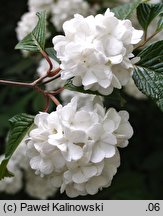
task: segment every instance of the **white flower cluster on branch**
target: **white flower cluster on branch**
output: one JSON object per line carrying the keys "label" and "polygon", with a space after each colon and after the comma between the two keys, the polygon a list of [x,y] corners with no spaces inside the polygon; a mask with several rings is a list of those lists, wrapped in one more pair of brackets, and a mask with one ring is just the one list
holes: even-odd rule
{"label": "white flower cluster on branch", "polygon": [[37,175],[41,175],[43,179],[49,177],[49,183],[55,188],[61,187],[61,192],[66,191],[67,195],[71,197],[75,197],[79,195],[93,194],[97,193],[99,189],[109,186],[114,175],[120,163],[119,155],[117,147],[124,147],[128,145],[128,139],[130,139],[133,133],[132,127],[128,121],[129,116],[126,111],[117,112],[115,109],[111,108],[105,113],[105,109],[101,104],[90,101],[89,105],[78,108],[77,98],[75,96],[70,103],[63,107],[59,105],[56,111],[49,114],[47,113],[40,113],[35,118],[35,128],[30,133],[27,145],[27,155],[30,159],[30,165]]}
{"label": "white flower cluster on branch", "polygon": [[110,12],[108,8],[104,15],[99,14],[95,16],[89,16],[85,18],[77,13],[72,20],[64,22],[63,28],[66,36],[56,36],[53,38],[54,48],[57,52],[57,57],[62,61],[60,66],[62,70],[61,74],[63,81],[72,78],[74,85],[79,86],[83,85],[85,90],[91,89],[89,90],[97,91],[105,95],[111,94],[114,87],[119,89],[123,86],[126,85],[132,75],[133,66],[130,58],[133,57],[132,50],[133,52],[133,45],[138,43],[141,39],[143,31],[134,29],[130,21],[128,20],[120,20],[115,17],[114,13]]}
{"label": "white flower cluster on branch", "polygon": [[33,197],[41,199],[45,199],[55,194],[59,188],[61,192],[65,192],[70,197],[75,197],[80,195],[95,194],[104,187],[110,186],[113,177],[116,173],[117,169],[120,164],[120,157],[117,147],[124,147],[128,145],[128,139],[130,139],[133,133],[133,129],[128,121],[129,117],[128,113],[124,111],[117,112],[114,108],[110,108],[107,112],[103,106],[101,98],[96,96],[91,96],[89,103],[83,104],[78,103],[79,98],[75,97],[66,106],[58,105],[57,110],[49,114],[43,112],[35,116],[34,128],[26,138],[22,142],[19,146],[9,162],[8,167],[10,171],[15,173],[15,177],[11,178],[6,178],[0,182],[0,191],[4,191],[8,193],[16,193],[21,189],[23,184],[22,177],[22,169],[26,182],[25,189],[27,193]]}
{"label": "white flower cluster on branch", "polygon": [[[25,174],[26,184],[25,188],[28,194],[36,198],[45,199],[55,194],[59,188],[61,193],[66,192],[67,196],[72,197],[83,196],[88,194],[93,195],[103,188],[110,186],[113,176],[115,175],[120,164],[120,157],[118,147],[122,148],[127,146],[133,134],[133,129],[129,122],[129,115],[127,111],[117,111],[113,108],[105,109],[103,103],[103,98],[98,96],[71,92],[65,89],[61,94],[64,106],[58,105],[55,111],[49,113],[45,112],[41,112],[35,116],[33,128],[17,149],[8,165],[8,169],[12,172],[17,168],[18,175],[10,179],[5,179],[0,184],[0,191],[18,192],[22,187],[22,169]],[[134,45],[139,43],[144,31],[134,29],[130,20],[120,20],[115,17],[113,12],[107,9],[104,15],[100,14],[93,16],[83,17],[89,14],[94,14],[94,9],[91,10],[88,3],[82,0],[56,1],[50,0],[43,1],[33,0],[28,0],[29,12],[23,16],[16,29],[19,40],[23,39],[35,26],[37,22],[36,11],[47,9],[50,20],[60,32],[63,26],[64,35],[55,36],[53,39],[54,48],[61,63],[60,65],[55,61],[49,57],[49,61],[53,64],[52,74],[56,68],[61,69],[56,79],[46,85],[47,91],[43,91],[45,96],[51,96],[55,95],[55,90],[61,90],[66,81],[71,79],[74,85],[82,87],[86,90],[96,91],[103,95],[108,95],[112,93],[115,88],[120,89],[128,83],[132,76],[133,66],[135,61],[133,53]],[[47,72],[49,68],[48,62],[45,59],[40,62],[37,72],[41,77],[47,75],[43,81],[46,82],[52,79]],[[10,190],[11,183],[13,188]]]}

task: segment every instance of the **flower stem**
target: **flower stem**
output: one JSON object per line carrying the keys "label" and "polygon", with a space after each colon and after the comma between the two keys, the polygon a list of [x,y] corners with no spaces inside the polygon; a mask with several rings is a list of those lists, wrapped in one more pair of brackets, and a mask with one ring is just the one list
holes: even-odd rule
{"label": "flower stem", "polygon": [[61,70],[61,68],[59,67],[53,71],[49,72],[48,77],[53,77],[57,75]]}
{"label": "flower stem", "polygon": [[47,74],[49,74],[53,68],[53,65],[49,57],[45,51],[42,50],[40,51],[43,56],[47,61],[49,65],[49,70],[48,68]]}
{"label": "flower stem", "polygon": [[57,79],[62,75],[59,74],[54,77],[43,82],[40,84],[46,84],[52,82],[52,81]]}
{"label": "flower stem", "polygon": [[46,96],[46,104],[44,109],[43,112],[48,112],[50,104],[50,100],[49,96]]}
{"label": "flower stem", "polygon": [[29,87],[33,87],[33,83],[29,83],[19,82],[4,80],[0,80],[0,84],[6,85],[19,86]]}
{"label": "flower stem", "polygon": [[60,93],[64,90],[64,87],[62,87],[54,91],[46,92],[53,95],[56,95]]}
{"label": "flower stem", "polygon": [[61,103],[58,100],[53,94],[55,95],[60,93],[64,88],[62,87],[55,91],[50,92],[46,92],[46,91],[39,87],[39,85],[45,78],[49,77],[53,77],[54,78],[43,83],[44,84],[50,82],[54,79],[58,78],[60,76],[59,73],[61,70],[61,68],[59,67],[53,71],[52,72],[53,66],[53,65],[49,57],[46,52],[42,50],[41,52],[42,54],[45,58],[49,64],[49,68],[46,73],[46,74],[30,83],[19,82],[4,80],[0,80],[0,84],[14,86],[20,86],[29,87],[34,89],[39,93],[40,93],[44,96],[46,100],[46,104],[44,110],[44,112],[47,112],[49,108],[50,104],[50,98],[57,106]]}
{"label": "flower stem", "polygon": [[51,94],[47,94],[54,103],[56,106],[60,105],[60,103],[56,97]]}

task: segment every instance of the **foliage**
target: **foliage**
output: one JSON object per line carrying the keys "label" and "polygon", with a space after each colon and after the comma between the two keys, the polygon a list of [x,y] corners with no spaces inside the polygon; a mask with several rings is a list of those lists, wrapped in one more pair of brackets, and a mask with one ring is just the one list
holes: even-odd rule
{"label": "foliage", "polygon": [[112,12],[114,12],[116,17],[119,19],[126,19],[130,17],[135,9],[144,1],[142,0],[135,0],[131,3],[127,3],[123,5],[118,6],[112,9]]}
{"label": "foliage", "polygon": [[137,9],[137,17],[140,24],[143,28],[145,32],[147,31],[148,27],[154,18],[155,18],[163,13],[163,4],[153,4],[155,5],[151,4],[143,3],[144,4],[140,4]]}
{"label": "foliage", "polygon": [[152,44],[147,47],[141,51],[138,55],[140,58],[140,60],[136,65],[134,69],[134,73],[133,77],[138,88],[145,94],[153,99],[162,111],[163,111],[163,41],[159,41],[157,42]]}
{"label": "foliage", "polygon": [[0,180],[4,178],[5,177],[9,177],[13,176],[7,169],[7,165],[10,159],[20,143],[25,136],[30,130],[33,124],[34,117],[26,114],[18,114],[10,119],[9,121],[11,126],[7,139],[6,150],[5,154],[5,158],[2,162],[0,166],[0,171],[1,169],[0,176]]}

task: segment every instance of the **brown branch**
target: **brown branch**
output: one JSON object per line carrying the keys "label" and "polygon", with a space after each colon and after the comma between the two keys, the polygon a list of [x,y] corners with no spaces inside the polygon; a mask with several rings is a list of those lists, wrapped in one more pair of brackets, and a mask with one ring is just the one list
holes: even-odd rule
{"label": "brown branch", "polygon": [[47,74],[49,74],[53,68],[53,65],[49,57],[45,51],[42,50],[40,51],[41,53],[47,61],[49,65],[49,71],[48,69]]}
{"label": "brown branch", "polygon": [[50,94],[47,94],[54,103],[56,106],[60,105],[60,103],[56,97]]}
{"label": "brown branch", "polygon": [[48,112],[50,104],[50,99],[48,95],[46,97],[46,104],[44,109],[43,112]]}
{"label": "brown branch", "polygon": [[57,75],[61,70],[61,68],[59,67],[53,71],[49,72],[48,77],[53,77]]}
{"label": "brown branch", "polygon": [[47,74],[43,76],[38,78],[38,79],[32,82],[32,85],[35,86],[41,82],[46,78],[48,77],[48,74]]}
{"label": "brown branch", "polygon": [[46,84],[53,81],[54,80],[58,79],[61,75],[59,73],[58,75],[54,77],[43,82],[42,83],[42,84]]}
{"label": "brown branch", "polygon": [[64,90],[64,87],[62,87],[58,89],[53,91],[48,92],[44,92],[46,93],[54,95],[56,95],[60,93]]}
{"label": "brown branch", "polygon": [[[44,112],[47,112],[49,108],[50,104],[50,98],[57,106],[61,103],[58,100],[53,94],[55,95],[60,93],[64,88],[61,87],[61,88],[55,91],[49,92],[44,91],[43,89],[38,86],[38,84],[42,82],[45,78],[49,77],[53,77],[53,79],[55,79],[60,76],[59,73],[61,70],[61,68],[57,68],[56,70],[52,71],[53,67],[53,65],[49,57],[46,52],[42,50],[41,52],[42,54],[45,58],[49,64],[49,68],[46,74],[41,77],[30,83],[19,82],[4,80],[0,80],[0,84],[6,85],[19,86],[29,87],[34,89],[38,92],[40,93],[45,97],[46,101],[46,105],[44,109]],[[49,80],[43,83],[44,84],[49,82],[52,80]]]}
{"label": "brown branch", "polygon": [[33,87],[33,83],[29,83],[19,82],[4,80],[0,80],[0,84],[6,85],[19,86],[32,87]]}

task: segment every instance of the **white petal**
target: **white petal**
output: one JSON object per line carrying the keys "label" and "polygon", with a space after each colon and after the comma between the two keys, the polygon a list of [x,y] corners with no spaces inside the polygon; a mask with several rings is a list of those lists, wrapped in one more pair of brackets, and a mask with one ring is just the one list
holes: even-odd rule
{"label": "white petal", "polygon": [[100,188],[101,190],[101,187],[103,187],[107,185],[108,183],[107,179],[102,176],[97,176],[99,177],[95,177],[90,180],[86,185],[86,189],[88,193],[89,194],[93,195],[97,193]]}
{"label": "white petal", "polygon": [[122,62],[123,58],[123,56],[121,55],[115,55],[117,56],[109,57],[109,59],[111,62],[111,64],[118,64]]}
{"label": "white petal", "polygon": [[138,44],[136,43],[140,42],[141,38],[143,35],[143,31],[141,30],[134,30],[132,35],[131,42],[133,44]]}
{"label": "white petal", "polygon": [[83,151],[81,147],[77,145],[70,143],[68,145],[69,156],[70,155],[72,160],[76,160],[80,159],[83,155]]}
{"label": "white petal", "polygon": [[52,162],[56,170],[58,170],[62,169],[65,165],[65,160],[62,155],[59,151],[55,151],[57,152],[53,153],[52,158]]}
{"label": "white petal", "polygon": [[48,175],[51,173],[52,173],[53,169],[53,166],[51,161],[49,160],[41,160],[40,165],[40,170],[43,174]]}
{"label": "white petal", "polygon": [[100,124],[96,124],[92,126],[88,131],[88,135],[95,141],[97,141],[101,136],[103,130],[102,129],[102,125]]}
{"label": "white petal", "polygon": [[93,84],[97,82],[97,78],[96,77],[92,72],[88,71],[83,78],[82,83],[85,87],[86,86]]}
{"label": "white petal", "polygon": [[116,151],[115,152],[115,147],[106,143],[101,143],[101,147],[102,149],[105,153],[105,158],[110,158],[114,156]]}
{"label": "white petal", "polygon": [[104,122],[103,125],[104,130],[108,133],[112,133],[115,129],[115,124],[113,120],[107,118]]}
{"label": "white petal", "polygon": [[115,135],[114,134],[106,133],[104,134],[103,134],[101,138],[102,142],[106,143],[107,144],[113,145],[117,144],[117,140]]}
{"label": "white petal", "polygon": [[88,180],[80,169],[75,169],[77,170],[73,173],[72,178],[72,180],[76,183],[80,184],[87,181]]}
{"label": "white petal", "polygon": [[114,108],[110,108],[107,112],[106,115],[106,123],[108,118],[108,120],[112,120],[114,123],[114,129],[115,131],[118,127],[120,123],[121,119],[121,118]]}
{"label": "white petal", "polygon": [[91,166],[89,167],[81,167],[81,169],[84,175],[87,179],[91,178],[91,177],[96,175],[97,173],[97,168],[95,166]]}
{"label": "white petal", "polygon": [[93,163],[97,163],[102,161],[105,157],[105,152],[100,148],[99,143],[96,143],[96,145],[93,149],[92,156],[91,155],[91,160]]}

